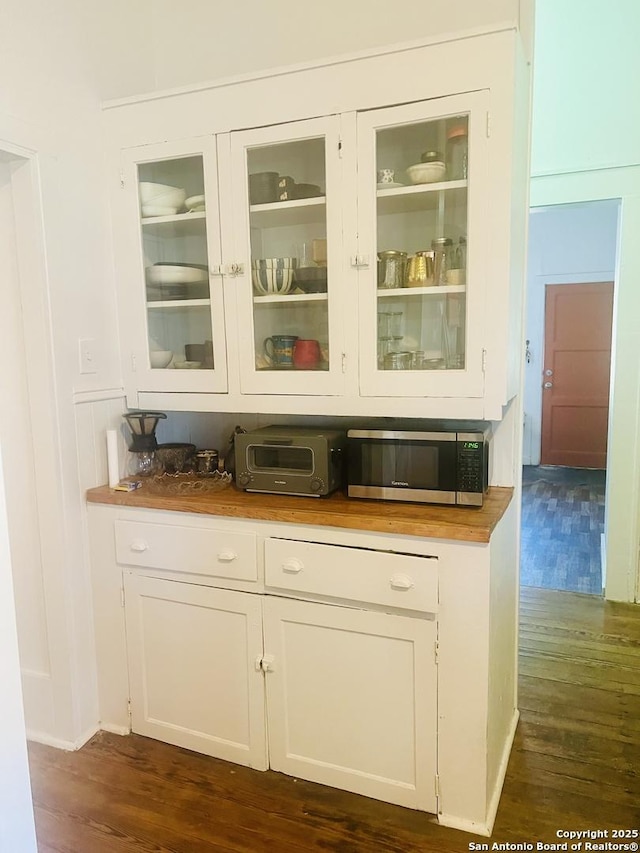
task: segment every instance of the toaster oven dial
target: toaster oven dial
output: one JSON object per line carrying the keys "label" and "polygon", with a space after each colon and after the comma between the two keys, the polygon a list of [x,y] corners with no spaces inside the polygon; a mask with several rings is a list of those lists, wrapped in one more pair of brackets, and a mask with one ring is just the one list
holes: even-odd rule
{"label": "toaster oven dial", "polygon": [[312,478],[310,484],[310,488],[312,492],[316,493],[322,491],[323,487],[324,487],[324,483],[321,479],[317,478]]}
{"label": "toaster oven dial", "polygon": [[249,472],[240,472],[238,475],[238,481],[239,485],[244,486],[249,485],[251,478]]}

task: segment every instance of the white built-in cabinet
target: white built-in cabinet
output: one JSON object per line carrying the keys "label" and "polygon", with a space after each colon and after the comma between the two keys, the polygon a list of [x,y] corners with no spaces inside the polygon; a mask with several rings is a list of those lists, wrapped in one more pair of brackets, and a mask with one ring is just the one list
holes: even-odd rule
{"label": "white built-in cabinet", "polygon": [[[452,95],[450,86],[436,97],[370,101],[363,110],[344,109],[303,120],[304,108],[289,111],[301,120],[265,123],[264,117],[239,129],[224,130],[224,113],[212,117],[210,134],[123,149],[118,208],[117,270],[125,383],[129,405],[237,411],[294,411],[343,414],[393,414],[401,400],[406,415],[497,418],[512,393],[504,366],[513,343],[505,311],[514,311],[511,234],[496,238],[496,225],[510,220],[511,186],[509,121],[513,121],[512,105],[491,89],[492,75]],[[178,208],[164,208],[172,194],[147,198],[161,184],[183,191]],[[490,111],[505,108],[505,122],[495,121]],[[494,141],[491,124],[501,129]]]}

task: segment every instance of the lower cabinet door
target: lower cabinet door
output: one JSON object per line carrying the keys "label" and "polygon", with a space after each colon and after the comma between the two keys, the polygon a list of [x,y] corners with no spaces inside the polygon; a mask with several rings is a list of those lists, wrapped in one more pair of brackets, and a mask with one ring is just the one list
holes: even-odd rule
{"label": "lower cabinet door", "polygon": [[258,769],[267,768],[264,680],[259,664],[262,653],[262,600],[254,595],[129,574],[125,574],[126,619],[133,732]]}
{"label": "lower cabinet door", "polygon": [[267,596],[264,604],[265,656],[270,766],[278,771],[397,804],[436,813],[436,752],[437,718],[435,644],[438,629],[435,620],[406,617]]}

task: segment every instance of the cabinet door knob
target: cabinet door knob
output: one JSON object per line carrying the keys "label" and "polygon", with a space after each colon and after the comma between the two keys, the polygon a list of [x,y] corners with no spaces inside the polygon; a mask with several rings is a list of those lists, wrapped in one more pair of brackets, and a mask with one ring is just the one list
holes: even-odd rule
{"label": "cabinet door knob", "polygon": [[225,550],[218,553],[217,557],[218,561],[223,562],[231,562],[237,559],[237,554],[230,550]]}
{"label": "cabinet door knob", "polygon": [[411,577],[405,574],[397,574],[392,576],[390,580],[390,585],[392,589],[401,590],[408,590],[414,587],[414,582]]}
{"label": "cabinet door knob", "polygon": [[139,540],[137,540],[132,542],[130,546],[130,550],[136,552],[143,552],[147,550],[148,546],[146,542]]}
{"label": "cabinet door knob", "polygon": [[282,568],[284,572],[288,573],[295,574],[299,573],[304,568],[303,563],[299,560],[294,558],[286,561],[282,564]]}

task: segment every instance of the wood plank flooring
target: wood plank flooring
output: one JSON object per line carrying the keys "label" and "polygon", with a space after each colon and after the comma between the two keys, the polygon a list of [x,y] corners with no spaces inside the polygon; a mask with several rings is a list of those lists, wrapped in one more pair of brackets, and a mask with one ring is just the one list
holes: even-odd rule
{"label": "wood plank flooring", "polygon": [[430,816],[271,772],[260,773],[137,736],[121,737],[101,732],[79,752],[67,753],[33,743],[29,748],[39,853],[297,853],[317,851],[347,853],[457,853],[470,850],[470,844],[514,843],[561,842],[557,830],[636,829],[640,826],[640,607],[603,602],[597,597],[527,587],[521,596],[520,720],[493,835],[490,840],[438,826]]}

